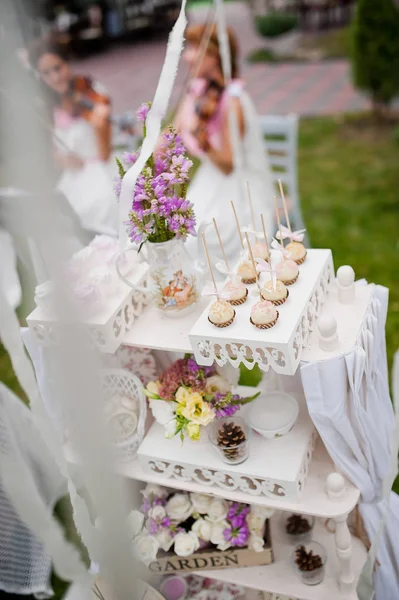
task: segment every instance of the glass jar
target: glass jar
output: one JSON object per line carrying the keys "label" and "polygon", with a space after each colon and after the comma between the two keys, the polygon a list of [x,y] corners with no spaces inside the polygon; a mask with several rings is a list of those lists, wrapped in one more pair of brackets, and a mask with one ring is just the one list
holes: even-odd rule
{"label": "glass jar", "polygon": [[[292,564],[294,569],[304,584],[309,585],[318,585],[324,580],[325,572],[325,566],[327,559],[327,554],[325,548],[317,542],[311,540],[311,542],[300,544],[293,550],[292,557]],[[301,569],[297,563],[297,551],[301,546],[304,547],[306,552],[308,553],[312,551],[313,556],[319,556],[321,559],[321,566],[310,570]]]}
{"label": "glass jar", "polygon": [[146,247],[150,269],[150,290],[153,301],[166,317],[181,317],[193,312],[198,302],[199,296],[198,289],[197,270],[186,249],[182,240],[176,238],[162,243],[146,242]]}
{"label": "glass jar", "polygon": [[315,517],[313,516],[305,515],[297,513],[292,513],[284,512],[281,516],[281,526],[288,541],[296,546],[302,543],[311,541],[312,533],[315,522]]}
{"label": "glass jar", "polygon": [[[250,440],[251,430],[243,419],[239,417],[225,417],[227,418],[218,419],[212,422],[209,427],[209,438],[213,446],[224,463],[231,464],[239,464],[245,461],[249,457]],[[225,426],[229,427],[233,427],[238,434],[231,437],[237,438],[243,437],[242,441],[238,441],[238,443],[228,443],[228,437],[225,433]],[[225,439],[226,443],[220,442]]]}

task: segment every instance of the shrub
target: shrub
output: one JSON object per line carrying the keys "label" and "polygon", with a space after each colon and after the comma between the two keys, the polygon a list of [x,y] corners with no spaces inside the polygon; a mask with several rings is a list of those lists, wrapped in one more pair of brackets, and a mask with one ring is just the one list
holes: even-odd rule
{"label": "shrub", "polygon": [[394,4],[393,0],[358,0],[358,5],[352,29],[352,64],[353,78],[355,86],[369,94],[375,110],[379,110],[383,107],[387,107],[399,91],[399,10]]}
{"label": "shrub", "polygon": [[276,62],[276,57],[274,53],[271,49],[267,48],[261,48],[256,50],[255,50],[249,54],[247,58],[248,62],[253,63]]}
{"label": "shrub", "polygon": [[271,12],[266,15],[256,17],[255,23],[258,33],[264,37],[273,38],[290,31],[296,27],[298,23],[297,17],[293,15],[276,12]]}

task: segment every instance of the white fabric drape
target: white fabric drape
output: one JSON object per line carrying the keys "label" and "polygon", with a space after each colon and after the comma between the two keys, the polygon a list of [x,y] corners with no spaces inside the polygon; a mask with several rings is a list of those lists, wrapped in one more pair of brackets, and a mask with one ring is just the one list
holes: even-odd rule
{"label": "white fabric drape", "polygon": [[21,301],[22,292],[18,274],[17,271],[17,259],[12,238],[10,234],[4,229],[0,228],[0,250],[1,264],[0,275],[2,282],[8,301],[13,308],[17,308]]}
{"label": "white fabric drape", "polygon": [[52,594],[50,582],[52,559],[59,568],[59,573],[68,576],[72,571],[81,573],[81,582],[85,579],[85,567],[80,562],[76,550],[63,540],[63,533],[58,523],[51,515],[55,503],[66,491],[66,482],[37,429],[31,411],[5,386],[0,383],[0,589],[10,593],[48,596]]}
{"label": "white fabric drape", "polygon": [[[385,325],[388,301],[388,290],[380,286],[373,286],[372,299],[355,347],[348,354],[318,363],[303,363],[300,369],[302,381],[310,415],[330,455],[337,466],[361,491],[360,510],[372,543],[380,526],[381,519],[386,517],[387,525],[380,538],[377,550],[377,558],[381,565],[375,570],[374,579],[377,600],[393,600],[399,598],[399,546],[397,533],[399,529],[399,498],[392,492],[389,503],[383,492],[392,484],[392,442],[395,430],[395,419],[389,395],[385,341]],[[362,600],[371,599],[372,593],[373,554],[377,548],[375,543],[361,577],[358,589],[359,596]]]}

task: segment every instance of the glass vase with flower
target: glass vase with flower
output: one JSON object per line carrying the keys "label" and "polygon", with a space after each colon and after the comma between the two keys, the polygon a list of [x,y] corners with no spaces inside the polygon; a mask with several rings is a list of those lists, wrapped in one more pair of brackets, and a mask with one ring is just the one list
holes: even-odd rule
{"label": "glass vase with flower", "polygon": [[[156,305],[167,317],[185,316],[194,309],[199,298],[197,277],[198,273],[195,263],[190,257],[183,243],[189,235],[195,235],[195,217],[192,204],[187,200],[187,191],[189,179],[189,171],[193,163],[187,156],[182,140],[172,126],[162,134],[157,151],[153,153],[137,179],[132,200],[132,206],[126,224],[129,237],[132,242],[139,245],[139,252],[145,243],[150,268],[152,297]],[[126,168],[134,164],[140,152],[124,154],[124,162],[118,161],[119,178],[116,184],[116,192],[119,197],[122,178],[126,172]],[[146,122],[150,103],[141,106],[136,116],[143,122],[144,138],[146,134]]]}

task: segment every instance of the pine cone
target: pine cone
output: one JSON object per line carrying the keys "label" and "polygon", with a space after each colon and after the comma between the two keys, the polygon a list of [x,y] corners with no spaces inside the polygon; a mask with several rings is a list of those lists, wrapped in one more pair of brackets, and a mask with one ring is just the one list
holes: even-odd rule
{"label": "pine cone", "polygon": [[217,438],[217,445],[222,448],[223,454],[230,460],[234,460],[238,458],[240,454],[239,446],[247,440],[244,431],[240,426],[231,422],[229,423],[224,423],[219,430]]}
{"label": "pine cone", "polygon": [[314,555],[312,549],[307,553],[305,546],[302,545],[297,547],[296,552],[296,559],[295,561],[298,567],[302,571],[313,571],[322,567],[323,565],[321,557],[318,555]]}
{"label": "pine cone", "polygon": [[287,519],[286,526],[286,532],[291,535],[298,535],[307,533],[311,530],[311,525],[307,519],[302,516],[297,514],[293,514]]}

